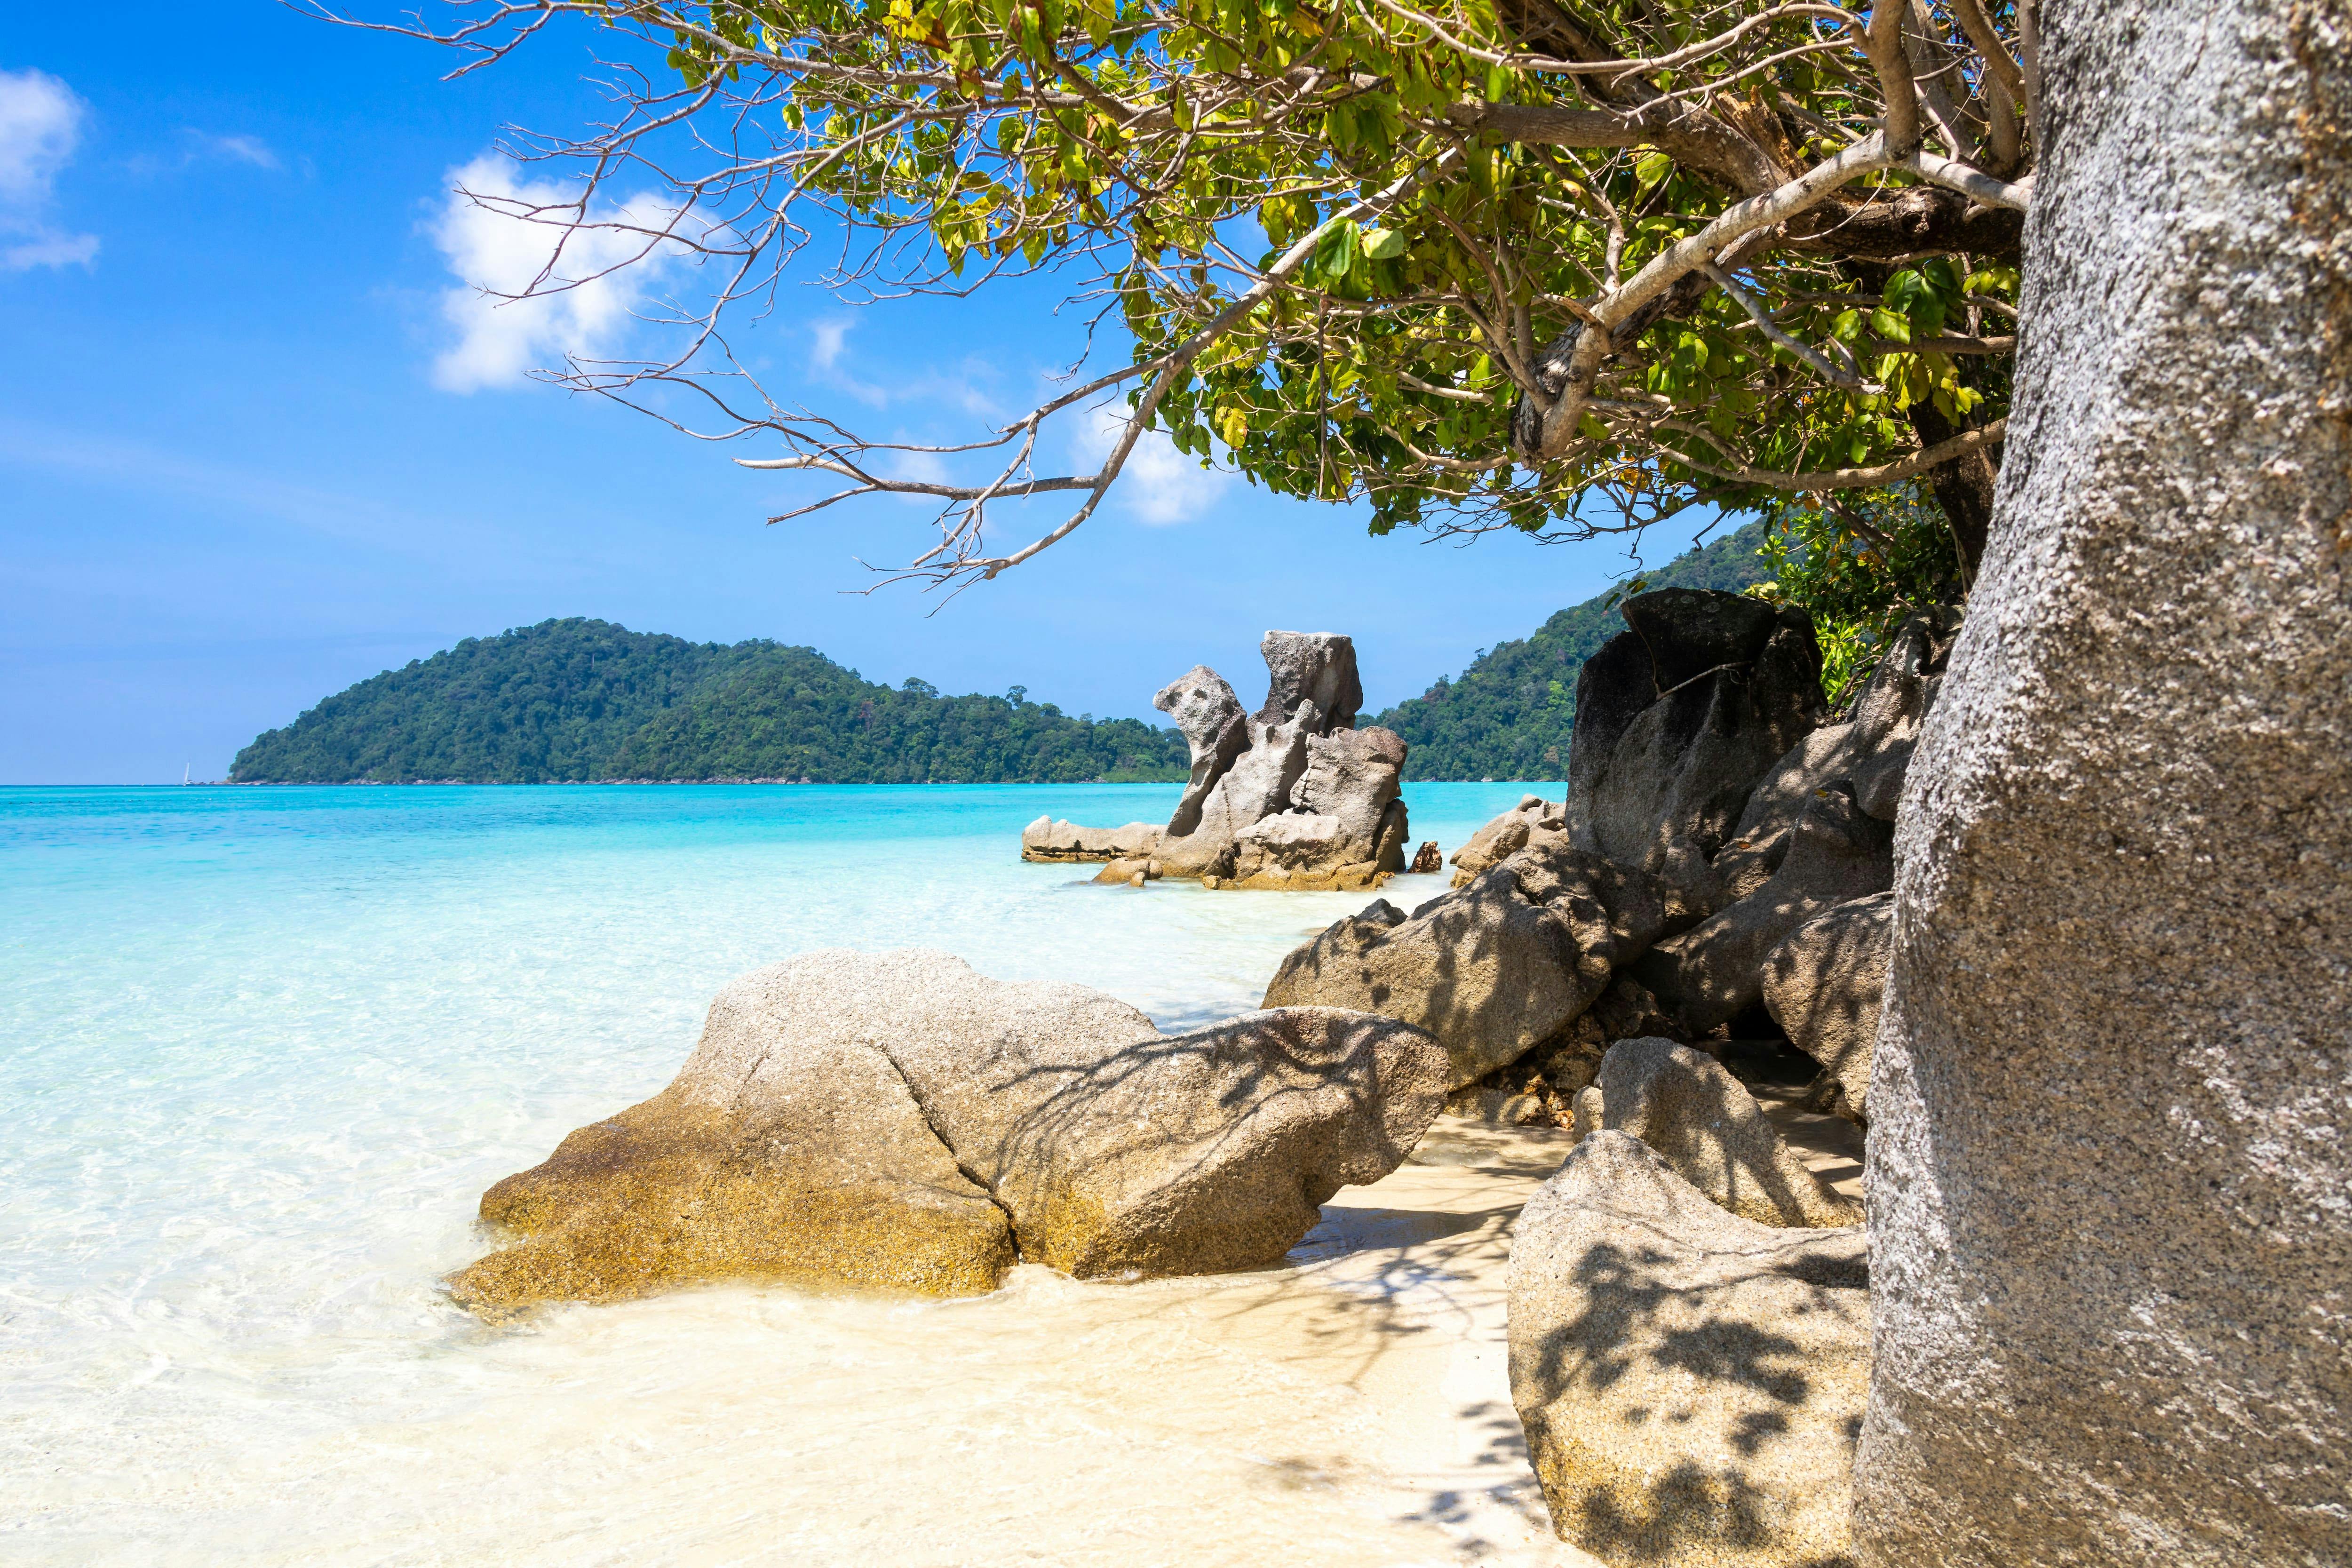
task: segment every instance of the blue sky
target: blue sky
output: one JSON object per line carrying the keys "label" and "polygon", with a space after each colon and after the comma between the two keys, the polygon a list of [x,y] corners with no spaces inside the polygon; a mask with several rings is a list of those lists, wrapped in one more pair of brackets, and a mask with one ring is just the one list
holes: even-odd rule
{"label": "blue sky", "polygon": [[[222,775],[237,747],[337,689],[467,637],[572,614],[706,640],[763,637],[812,645],[873,679],[997,693],[1016,683],[1069,710],[1151,718],[1150,693],[1194,662],[1212,663],[1255,700],[1257,637],[1270,626],[1352,633],[1373,708],[1413,693],[1625,571],[1622,545],[1370,539],[1354,511],[1276,500],[1167,456],[1066,542],[947,606],[906,587],[868,595],[859,559],[895,561],[919,551],[928,514],[898,500],[858,502],[778,529],[762,521],[802,492],[628,411],[529,383],[515,374],[579,342],[599,350],[630,347],[625,291],[602,320],[490,314],[465,284],[511,260],[511,242],[450,202],[455,173],[489,157],[503,125],[573,130],[596,110],[583,39],[553,37],[499,68],[444,83],[448,60],[423,44],[331,27],[270,5],[116,6],[101,49],[70,8],[15,7],[0,26],[0,783],[142,783]],[[814,289],[791,290],[744,342],[781,390],[913,439],[966,435],[992,411],[1022,408],[1078,338],[1041,293],[852,308]],[[1688,528],[1647,544],[1654,561],[1687,544]]]}

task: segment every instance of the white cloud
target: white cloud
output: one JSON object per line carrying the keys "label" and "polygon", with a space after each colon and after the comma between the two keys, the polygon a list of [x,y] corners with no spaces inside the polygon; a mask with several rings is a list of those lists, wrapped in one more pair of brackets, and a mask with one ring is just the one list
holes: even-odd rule
{"label": "white cloud", "polygon": [[[1221,470],[1202,468],[1198,459],[1180,452],[1165,430],[1146,431],[1129,456],[1110,492],[1115,501],[1138,521],[1154,526],[1173,525],[1198,518],[1218,500],[1233,481],[1233,476]],[[1088,410],[1076,442],[1081,458],[1092,465],[1107,460],[1116,444],[1130,411],[1116,401]]]}
{"label": "white cloud", "polygon": [[62,81],[36,69],[0,73],[0,270],[89,264],[100,247],[98,236],[68,234],[55,226],[47,215],[58,175],[77,148],[88,106]]}
{"label": "white cloud", "polygon": [[269,171],[278,171],[284,166],[278,153],[259,138],[244,134],[215,135],[197,133],[199,142],[207,149],[223,156]]}
{"label": "white cloud", "polygon": [[811,323],[813,343],[810,359],[812,368],[821,374],[832,373],[845,350],[847,335],[856,323],[851,319],[836,318]]}
{"label": "white cloud", "polygon": [[[458,331],[458,341],[436,359],[433,380],[445,390],[462,393],[521,384],[530,371],[552,358],[605,358],[614,353],[646,294],[684,250],[669,243],[637,259],[647,240],[637,229],[659,229],[670,212],[648,194],[589,213],[591,225],[626,225],[632,227],[590,226],[566,232],[569,209],[530,214],[532,209],[564,209],[578,193],[551,182],[521,181],[510,161],[488,154],[452,173],[456,185],[430,232],[462,286],[443,292],[442,314]],[[536,295],[520,299],[550,267],[554,267]]]}

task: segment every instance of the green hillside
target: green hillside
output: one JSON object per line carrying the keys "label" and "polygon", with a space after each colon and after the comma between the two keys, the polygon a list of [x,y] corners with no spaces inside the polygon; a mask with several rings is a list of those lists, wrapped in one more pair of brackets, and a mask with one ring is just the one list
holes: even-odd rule
{"label": "green hillside", "polygon": [[727,646],[633,632],[606,622],[573,617],[479,638],[356,684],[240,751],[230,775],[237,783],[442,782],[518,783],[803,777],[821,783],[1181,780],[1190,756],[1181,735],[1126,719],[1097,723],[1017,698],[942,697],[919,679],[895,689],[866,681],[813,650],[761,640]]}
{"label": "green hillside", "polygon": [[[1559,612],[1527,639],[1503,643],[1484,653],[1456,679],[1441,679],[1422,696],[1403,701],[1370,721],[1398,731],[1411,745],[1405,775],[1412,780],[1556,779],[1564,778],[1574,719],[1574,691],[1580,665],[1607,639],[1625,628],[1614,603],[1622,589]],[[1645,587],[1685,586],[1737,592],[1769,574],[1758,554],[1765,527],[1759,521],[1633,580]]]}

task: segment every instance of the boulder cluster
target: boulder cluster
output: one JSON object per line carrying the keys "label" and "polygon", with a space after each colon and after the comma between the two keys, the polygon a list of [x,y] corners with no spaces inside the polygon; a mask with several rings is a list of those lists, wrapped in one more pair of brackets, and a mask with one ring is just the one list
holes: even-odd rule
{"label": "boulder cluster", "polygon": [[1265,994],[1265,1006],[1323,1006],[1381,1013],[1427,1030],[1444,1047],[1457,1110],[1571,1127],[1580,1142],[1518,1219],[1510,1273],[1512,1388],[1556,1528],[1604,1561],[1785,1564],[1848,1562],[1850,1478],[1870,1379],[1868,1270],[1862,1206],[1817,1177],[1723,1059],[1734,1040],[1781,1035],[1818,1068],[1803,1103],[1863,1121],[1890,940],[1893,828],[1911,752],[1958,626],[1954,611],[1924,613],[1904,625],[1846,713],[1824,712],[1815,632],[1802,612],[1741,596],[1679,589],[1635,595],[1622,606],[1629,629],[1597,650],[1580,677],[1567,798],[1529,797],[1484,826],[1455,854],[1454,888],[1409,913],[1380,900],[1288,954]]}
{"label": "boulder cluster", "polygon": [[1846,714],[1824,714],[1815,635],[1803,612],[1728,594],[1674,588],[1633,596],[1622,607],[1629,629],[1598,649],[1580,675],[1567,798],[1555,803],[1532,795],[1481,828],[1454,856],[1454,889],[1408,913],[1383,900],[1334,924],[1283,961],[1265,1004],[1375,1010],[1429,1029],[1447,1049],[1456,1089],[1506,1089],[1547,1108],[1550,1120],[1568,1126],[1611,1041],[1648,1034],[1689,1041],[1780,1033],[1821,1065],[1816,1099],[1858,1121],[1866,1117],[1869,1053],[1886,959],[1894,816],[1912,750],[1958,626],[1955,611],[1922,613],[1903,626]]}
{"label": "boulder cluster", "polygon": [[1156,694],[1155,706],[1173,719],[1190,744],[1192,771],[1169,823],[1089,828],[1041,816],[1023,832],[1023,857],[1033,861],[1108,861],[1097,879],[1139,883],[1166,877],[1197,879],[1210,887],[1298,890],[1359,890],[1376,888],[1404,866],[1409,824],[1399,787],[1408,746],[1384,727],[1355,728],[1363,698],[1352,641],[1342,635],[1269,631],[1260,646],[1270,674],[1267,697],[1255,715],[1245,711],[1228,682],[1207,666],[1197,666]]}

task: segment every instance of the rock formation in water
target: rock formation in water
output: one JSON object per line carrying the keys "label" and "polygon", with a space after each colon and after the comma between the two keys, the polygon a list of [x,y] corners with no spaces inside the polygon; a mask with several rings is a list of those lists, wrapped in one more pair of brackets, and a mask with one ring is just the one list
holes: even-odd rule
{"label": "rock formation in water", "polygon": [[1158,824],[1137,822],[1112,828],[1093,828],[1042,816],[1027,826],[1023,834],[1023,858],[1033,861],[1086,863],[1148,858],[1158,847],[1163,831]]}
{"label": "rock formation in water", "polygon": [[507,1310],[543,1300],[605,1300],[720,1279],[762,1279],[955,1295],[987,1292],[1017,1260],[1044,1263],[1080,1277],[1219,1271],[1274,1263],[1298,1242],[1339,1186],[1379,1180],[1405,1158],[1442,1105],[1448,1081],[1444,1052],[1426,1033],[1385,1018],[1313,1008],[1263,1012],[1172,1037],[1135,1009],[1084,986],[993,982],[947,953],[908,950],[881,955],[815,952],[750,973],[721,989],[696,1050],[673,1083],[652,1100],[570,1134],[548,1161],[489,1188],[481,1216],[513,1240],[451,1279],[456,1298],[480,1311]]}
{"label": "rock formation in water", "polygon": [[2026,321],[1991,539],[1940,698],[1926,720],[1897,827],[1893,946],[1870,1087],[1874,1366],[1854,1487],[1856,1548],[1883,1568],[2011,1564],[2263,1568],[2352,1562],[2352,22],[2340,4],[2113,0],[2047,7],[2039,68],[2050,86],[2023,265]]}
{"label": "rock formation in water", "polygon": [[[1269,672],[1268,696],[1255,715],[1246,713],[1229,684],[1206,666],[1197,666],[1157,694],[1154,705],[1172,718],[1192,749],[1191,776],[1167,826],[1143,844],[1136,829],[1087,829],[1041,819],[1024,834],[1024,859],[1107,859],[1100,880],[1188,877],[1218,887],[1299,890],[1375,889],[1403,866],[1409,818],[1399,791],[1406,744],[1390,730],[1354,727],[1363,700],[1351,640],[1340,635],[1271,631],[1261,644]],[[1080,855],[1060,852],[1063,843],[1079,843],[1110,851]]]}
{"label": "rock formation in water", "polygon": [[1600,1131],[1581,1141],[1516,1220],[1509,1273],[1508,1340],[1512,1394],[1552,1518],[1561,1537],[1612,1563],[1814,1568],[1847,1563],[1849,1473],[1869,1377],[1868,1258],[1862,1229],[1776,1228],[1728,1213],[1690,1184],[1658,1153],[1623,1131]]}

